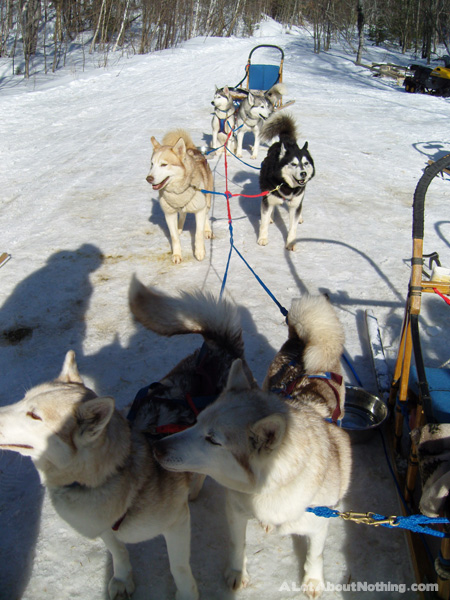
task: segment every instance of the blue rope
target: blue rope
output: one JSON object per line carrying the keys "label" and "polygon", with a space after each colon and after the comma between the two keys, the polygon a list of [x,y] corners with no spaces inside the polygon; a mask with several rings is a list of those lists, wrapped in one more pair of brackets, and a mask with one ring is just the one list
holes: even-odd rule
{"label": "blue rope", "polygon": [[361,388],[363,388],[363,385],[354,368],[346,352],[344,351],[343,353],[343,357],[345,361],[349,367],[356,381]]}
{"label": "blue rope", "polygon": [[[396,529],[397,528],[409,530],[416,533],[432,535],[436,537],[444,538],[449,536],[445,532],[437,531],[426,525],[441,524],[450,524],[449,520],[445,518],[433,518],[420,514],[415,514],[404,517],[392,517],[392,523],[379,523],[380,526]],[[309,507],[305,510],[319,517],[328,518],[341,517],[349,519],[342,513],[334,509],[322,506],[318,507]],[[370,513],[370,517],[375,521],[372,525],[376,525],[376,521],[385,521],[387,517],[374,513]]]}

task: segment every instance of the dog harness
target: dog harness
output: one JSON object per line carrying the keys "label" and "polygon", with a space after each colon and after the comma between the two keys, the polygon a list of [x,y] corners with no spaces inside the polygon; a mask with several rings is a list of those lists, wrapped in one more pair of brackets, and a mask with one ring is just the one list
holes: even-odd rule
{"label": "dog harness", "polygon": [[[198,414],[213,402],[218,396],[216,385],[217,375],[213,364],[208,363],[208,349],[206,341],[202,346],[198,355],[195,371],[198,380],[195,388],[195,392],[186,392],[183,397],[171,398],[156,395],[152,395],[149,399],[151,402],[159,400],[163,402],[169,401],[175,405],[181,405],[184,410],[190,412],[192,418],[192,422],[173,423],[168,423],[155,426],[150,433],[156,435],[168,435],[182,431],[194,425]],[[145,403],[150,392],[157,389],[160,386],[165,387],[159,382],[155,382],[138,390],[128,414],[127,419],[132,423],[137,415],[142,404]]]}
{"label": "dog harness", "polygon": [[325,418],[324,420],[328,422],[333,423],[340,426],[341,422],[340,416],[341,416],[340,396],[338,387],[342,386],[343,377],[337,373],[331,372],[325,372],[312,375],[303,375],[293,380],[287,385],[286,385],[281,388],[271,388],[272,392],[279,394],[287,398],[292,398],[292,394],[297,385],[301,382],[305,381],[305,379],[319,379],[324,381],[334,393],[336,400],[336,406],[332,414],[331,418]]}

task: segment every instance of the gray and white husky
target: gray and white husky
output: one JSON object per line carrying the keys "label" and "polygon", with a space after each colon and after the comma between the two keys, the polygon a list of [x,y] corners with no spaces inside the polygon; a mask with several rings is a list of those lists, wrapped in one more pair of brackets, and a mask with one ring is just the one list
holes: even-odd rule
{"label": "gray and white husky", "polygon": [[304,585],[310,598],[318,598],[324,586],[323,567],[323,553],[329,521],[306,511],[307,507],[336,505],[343,497],[349,485],[351,466],[351,451],[348,434],[334,423],[343,415],[345,389],[341,373],[340,360],[344,340],[343,329],[331,305],[324,296],[306,296],[299,300],[294,300],[288,315],[289,331],[288,339],[271,364],[262,390],[249,380],[239,359],[233,363],[225,390],[215,402],[201,413],[195,426],[155,443],[155,455],[163,467],[175,472],[187,470],[210,476],[227,488],[227,510],[232,546],[230,559],[225,574],[228,585],[235,590],[248,583],[245,553],[246,524],[249,518],[255,517],[270,530],[307,536],[309,541],[305,564]]}
{"label": "gray and white husky", "polygon": [[216,150],[216,154],[220,154],[225,150],[221,147],[227,142],[227,146],[233,153],[235,149],[235,134],[229,135],[235,128],[235,114],[236,110],[231,92],[227,86],[221,88],[217,88],[212,103],[214,110],[212,120],[212,148]]}
{"label": "gray and white husky", "polygon": [[236,117],[236,130],[237,144],[236,155],[242,158],[243,144],[244,134],[251,131],[254,135],[254,143],[251,158],[256,159],[258,155],[261,133],[264,123],[274,111],[277,103],[286,92],[286,87],[280,83],[274,86],[265,92],[253,91],[249,91],[248,95],[241,101]]}
{"label": "gray and white husky", "polygon": [[315,174],[314,163],[306,142],[301,149],[298,145],[296,139],[297,135],[295,121],[289,114],[279,113],[269,119],[264,125],[261,136],[262,141],[268,141],[275,137],[279,137],[279,141],[275,142],[269,149],[266,157],[261,165],[260,176],[260,187],[262,192],[266,191],[271,193],[263,197],[261,204],[261,220],[258,240],[258,244],[264,246],[268,244],[268,230],[272,217],[274,207],[287,202],[289,209],[289,228],[286,243],[286,249],[294,251],[298,224],[303,222],[302,209],[306,186]]}
{"label": "gray and white husky", "polygon": [[79,533],[89,538],[101,537],[113,556],[113,574],[108,587],[110,599],[116,600],[128,598],[135,589],[126,543],[137,543],[162,534],[166,541],[170,567],[177,589],[177,600],[194,600],[198,598],[197,586],[190,569],[190,518],[188,496],[194,485],[196,493],[201,478],[187,472],[172,473],[162,469],[153,456],[154,430],[158,427],[183,418],[184,413],[176,399],[188,393],[195,395],[206,378],[211,390],[218,394],[225,385],[230,366],[236,358],[243,359],[243,345],[240,325],[235,308],[226,302],[220,302],[205,294],[185,294],[180,298],[171,298],[146,288],[135,279],[130,287],[130,304],[134,313],[146,326],[163,335],[194,333],[204,335],[206,348],[185,359],[145,395],[134,403],[128,420],[116,408],[112,397],[99,397],[85,386],[79,373],[73,351],[68,352],[60,375],[53,381],[39,385],[29,391],[20,402],[0,409],[0,449],[13,451],[31,457],[59,515]]}

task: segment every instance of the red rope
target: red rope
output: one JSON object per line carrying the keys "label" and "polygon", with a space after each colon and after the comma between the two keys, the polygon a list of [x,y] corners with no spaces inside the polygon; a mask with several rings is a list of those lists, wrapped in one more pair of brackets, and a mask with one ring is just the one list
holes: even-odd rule
{"label": "red rope", "polygon": [[443,294],[436,288],[433,288],[433,291],[438,295],[449,305],[450,305],[450,299],[448,298]]}

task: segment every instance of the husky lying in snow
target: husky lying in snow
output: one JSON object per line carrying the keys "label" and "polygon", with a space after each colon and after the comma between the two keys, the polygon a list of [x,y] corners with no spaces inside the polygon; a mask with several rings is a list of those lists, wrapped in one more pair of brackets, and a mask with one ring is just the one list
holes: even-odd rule
{"label": "husky lying in snow", "polygon": [[236,153],[237,157],[242,157],[243,145],[244,136],[246,132],[253,132],[255,139],[251,159],[257,159],[259,149],[261,132],[265,121],[274,112],[276,104],[286,92],[286,87],[280,83],[274,86],[265,92],[250,91],[246,97],[240,104],[236,117],[236,126],[237,146]]}
{"label": "husky lying in snow", "polygon": [[261,166],[260,177],[260,185],[261,191],[270,191],[268,195],[263,197],[261,204],[261,219],[258,244],[265,246],[268,242],[268,229],[275,206],[287,203],[289,207],[289,230],[286,242],[286,249],[295,251],[295,242],[297,230],[297,224],[303,222],[302,213],[302,207],[307,183],[314,177],[315,172],[313,159],[308,151],[307,142],[301,149],[296,143],[296,126],[292,117],[283,113],[279,113],[270,118],[264,125],[261,137],[264,142],[276,137],[280,140],[271,146]]}
{"label": "husky lying in snow", "polygon": [[213,191],[213,176],[206,159],[195,146],[188,132],[179,129],[166,134],[161,145],[153,136],[151,139],[154,149],[151,161],[151,167],[150,172],[146,179],[159,194],[160,203],[168,226],[172,244],[172,261],[176,264],[181,263],[182,257],[179,235],[183,228],[187,213],[194,213],[196,220],[195,247],[194,254],[198,261],[205,259],[205,247],[204,238],[213,238],[208,214],[211,203],[211,194],[200,191],[203,190]]}
{"label": "husky lying in snow", "polygon": [[155,443],[155,456],[163,467],[175,472],[187,470],[210,476],[227,488],[227,510],[232,546],[231,556],[225,575],[229,586],[235,590],[248,583],[245,553],[245,531],[248,518],[255,517],[270,529],[274,528],[283,533],[306,535],[309,541],[305,564],[304,584],[311,598],[318,598],[324,586],[322,557],[329,521],[305,511],[306,507],[324,505],[333,506],[345,495],[350,480],[351,460],[350,442],[347,433],[326,419],[336,420],[343,415],[345,388],[341,377],[340,362],[344,337],[342,328],[333,309],[324,296],[307,297],[294,301],[288,315],[289,337],[271,364],[262,390],[249,380],[239,359],[233,363],[225,390],[215,402],[201,413],[195,426]]}

